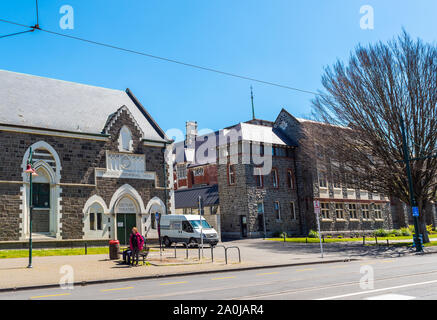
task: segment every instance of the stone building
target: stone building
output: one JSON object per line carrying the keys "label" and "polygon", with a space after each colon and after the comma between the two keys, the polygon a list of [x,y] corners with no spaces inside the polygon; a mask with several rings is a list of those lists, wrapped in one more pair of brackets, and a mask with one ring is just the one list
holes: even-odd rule
{"label": "stone building", "polygon": [[366,186],[356,187],[359,183],[346,173],[341,162],[333,159],[328,145],[321,145],[313,148],[315,155],[309,156],[304,150],[304,144],[311,143],[311,137],[308,137],[309,127],[323,124],[308,120],[296,118],[283,109],[278,116],[274,125],[286,135],[298,141],[299,146],[296,158],[296,175],[299,192],[299,201],[302,216],[306,218],[303,222],[305,232],[311,229],[316,230],[317,225],[313,202],[315,200],[320,201],[321,209],[321,230],[327,233],[360,233],[382,228],[387,229],[393,228],[392,215],[390,201],[386,196],[367,190]]}
{"label": "stone building", "polygon": [[38,176],[33,177],[33,226],[34,238],[58,240],[79,239],[101,240],[106,239],[118,239],[124,244],[132,226],[137,226],[142,234],[155,235],[153,219],[156,212],[163,214],[174,212],[174,201],[171,189],[173,182],[172,166],[167,164],[166,152],[172,142],[135,97],[129,89],[122,91],[96,87],[0,70],[0,200],[0,241],[23,241],[29,238],[29,174],[24,172],[32,149],[34,166]]}
{"label": "stone building", "polygon": [[[197,123],[193,122],[187,123],[187,136],[184,142],[176,143],[174,151],[175,184],[176,194],[182,190],[200,186],[188,183],[190,170],[202,168],[204,187],[218,184],[220,221],[222,236],[226,238],[257,237],[285,232],[296,235],[306,235],[311,229],[317,230],[316,216],[314,212],[314,201],[321,201],[321,229],[325,234],[334,233],[338,234],[370,232],[380,228],[393,229],[392,208],[387,197],[368,190],[363,186],[357,189],[350,184],[340,165],[330,158],[328,154],[309,157],[302,146],[310,140],[305,134],[307,126],[322,125],[312,121],[296,118],[283,109],[274,122],[255,119],[229,127],[207,135],[197,136]],[[329,149],[328,145],[321,149]]]}

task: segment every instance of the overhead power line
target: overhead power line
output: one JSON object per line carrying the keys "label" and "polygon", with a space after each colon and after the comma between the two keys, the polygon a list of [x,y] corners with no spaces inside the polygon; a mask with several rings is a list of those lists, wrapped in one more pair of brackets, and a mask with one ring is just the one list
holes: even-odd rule
{"label": "overhead power line", "polygon": [[30,32],[32,32],[35,30],[28,30],[26,31],[20,32],[4,35],[0,36],[0,39],[3,38],[9,37],[22,34]]}
{"label": "overhead power line", "polygon": [[2,22],[33,29],[30,31],[34,31],[36,29],[50,34],[80,41],[96,45],[113,49],[147,57],[184,66],[206,71],[224,75],[231,77],[247,80],[259,83],[282,88],[295,91],[315,95],[322,95],[312,91],[301,89],[278,83],[267,81],[246,76],[219,70],[217,69],[202,66],[184,62],[164,57],[153,55],[148,53],[125,48],[109,44],[64,34],[42,28],[37,24],[34,26],[29,26],[11,21],[0,19],[0,22]]}

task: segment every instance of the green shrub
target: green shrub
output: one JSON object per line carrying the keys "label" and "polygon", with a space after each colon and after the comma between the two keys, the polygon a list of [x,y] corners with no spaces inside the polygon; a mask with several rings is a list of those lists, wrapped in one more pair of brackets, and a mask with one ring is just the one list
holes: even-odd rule
{"label": "green shrub", "polygon": [[405,227],[400,229],[402,237],[403,236],[411,236],[412,234],[411,230],[408,228]]}
{"label": "green shrub", "polygon": [[408,228],[410,231],[412,235],[415,231],[415,229],[414,225],[409,225]]}
{"label": "green shrub", "polygon": [[343,237],[344,236],[340,235],[336,237],[339,239],[342,239]]}
{"label": "green shrub", "polygon": [[284,238],[284,235],[286,239],[288,236],[286,232],[283,232],[279,234],[280,239],[281,238]]}
{"label": "green shrub", "polygon": [[319,233],[317,231],[311,230],[310,230],[308,234],[308,237],[311,238],[319,238]]}
{"label": "green shrub", "polygon": [[381,237],[387,237],[390,233],[390,231],[383,229],[379,229],[374,232],[374,236]]}
{"label": "green shrub", "polygon": [[391,230],[390,235],[391,236],[395,237],[400,236],[402,236],[402,234],[401,230],[393,229],[395,230]]}

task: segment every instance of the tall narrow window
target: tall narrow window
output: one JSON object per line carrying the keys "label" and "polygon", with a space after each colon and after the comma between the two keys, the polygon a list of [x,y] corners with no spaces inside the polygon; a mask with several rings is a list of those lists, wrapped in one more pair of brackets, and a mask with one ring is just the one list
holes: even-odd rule
{"label": "tall narrow window", "polygon": [[290,168],[287,172],[287,180],[288,188],[293,189],[294,189],[294,175],[292,170]]}
{"label": "tall narrow window", "polygon": [[325,202],[321,202],[323,203],[320,203],[321,207],[321,218],[324,219],[328,219],[330,218],[329,209],[329,203]]}
{"label": "tall narrow window", "polygon": [[230,185],[234,185],[235,183],[235,166],[233,165],[229,165],[228,168],[228,180]]}
{"label": "tall narrow window", "polygon": [[125,152],[129,152],[132,151],[133,146],[132,135],[130,130],[127,126],[123,126],[120,131],[119,140],[119,151]]}
{"label": "tall narrow window", "polygon": [[327,176],[325,172],[319,172],[318,175],[319,183],[319,187],[323,188],[327,188],[328,187]]}
{"label": "tall narrow window", "polygon": [[344,219],[344,208],[343,203],[336,203],[335,206],[336,218],[339,219]]}
{"label": "tall narrow window", "polygon": [[356,204],[350,204],[348,205],[349,209],[350,219],[357,219],[358,217],[357,215]]}
{"label": "tall narrow window", "polygon": [[90,218],[89,216],[90,222],[90,230],[95,230],[95,212],[91,211],[90,214]]}
{"label": "tall narrow window", "polygon": [[382,219],[382,208],[380,204],[375,204],[374,208],[375,214],[375,219]]}
{"label": "tall narrow window", "polygon": [[271,172],[272,172],[272,182],[273,188],[277,188],[279,187],[278,174],[278,170],[275,168],[273,168]]}
{"label": "tall narrow window", "polygon": [[279,201],[275,201],[274,204],[274,213],[277,220],[281,220],[280,205]]}
{"label": "tall narrow window", "polygon": [[368,204],[362,204],[361,208],[362,210],[363,219],[367,220],[370,219],[370,215],[369,206]]}
{"label": "tall narrow window", "polygon": [[254,168],[255,172],[254,176],[257,189],[258,188],[263,188],[263,178],[261,170],[261,168]]}
{"label": "tall narrow window", "polygon": [[290,202],[290,210],[291,218],[292,220],[296,220],[296,215],[294,202]]}

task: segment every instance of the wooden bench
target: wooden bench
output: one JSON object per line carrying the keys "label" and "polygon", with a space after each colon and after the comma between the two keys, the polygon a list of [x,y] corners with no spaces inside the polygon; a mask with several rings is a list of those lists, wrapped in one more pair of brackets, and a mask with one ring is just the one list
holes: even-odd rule
{"label": "wooden bench", "polygon": [[143,249],[139,254],[139,256],[142,257],[143,265],[145,264],[146,260],[147,257],[150,251],[150,248],[146,246],[145,245]]}

